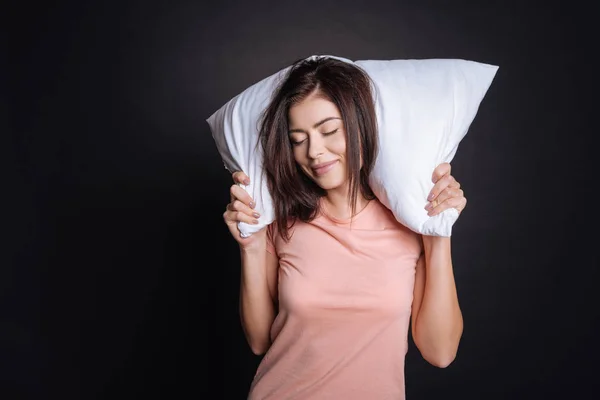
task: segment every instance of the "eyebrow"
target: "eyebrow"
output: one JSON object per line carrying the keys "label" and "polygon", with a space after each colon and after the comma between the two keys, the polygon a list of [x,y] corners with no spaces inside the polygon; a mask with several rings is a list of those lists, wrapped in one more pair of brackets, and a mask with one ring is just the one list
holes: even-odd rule
{"label": "eyebrow", "polygon": [[[326,122],[336,119],[341,120],[341,118],[335,117],[328,117],[314,124],[313,128],[315,129]],[[291,129],[290,131],[289,129],[289,134],[296,132],[302,133],[306,133],[307,132],[301,129]]]}

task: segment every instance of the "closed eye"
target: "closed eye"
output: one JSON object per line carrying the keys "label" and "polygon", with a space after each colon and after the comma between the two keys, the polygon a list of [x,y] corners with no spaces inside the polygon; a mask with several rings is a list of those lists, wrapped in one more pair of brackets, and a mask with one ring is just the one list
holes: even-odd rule
{"label": "closed eye", "polygon": [[[297,146],[301,144],[307,140],[305,139],[298,141],[291,140],[291,142],[293,146]],[[322,135],[324,136],[328,136],[336,133],[339,129],[340,128],[336,128],[335,130],[328,132],[323,133]]]}

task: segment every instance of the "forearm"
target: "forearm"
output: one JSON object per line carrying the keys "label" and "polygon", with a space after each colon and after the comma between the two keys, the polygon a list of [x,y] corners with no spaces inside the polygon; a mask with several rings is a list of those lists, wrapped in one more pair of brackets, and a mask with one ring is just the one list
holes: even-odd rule
{"label": "forearm", "polygon": [[454,360],[462,334],[463,328],[462,314],[459,305],[452,264],[450,238],[441,237],[423,236],[425,259],[425,284],[422,301],[416,324],[415,341],[424,357],[434,364],[441,366],[446,366]]}
{"label": "forearm", "polygon": [[275,317],[275,308],[269,291],[266,264],[266,249],[258,250],[241,250],[240,309],[240,315],[242,326],[248,342],[252,350],[256,354],[263,354],[270,347],[270,329]]}

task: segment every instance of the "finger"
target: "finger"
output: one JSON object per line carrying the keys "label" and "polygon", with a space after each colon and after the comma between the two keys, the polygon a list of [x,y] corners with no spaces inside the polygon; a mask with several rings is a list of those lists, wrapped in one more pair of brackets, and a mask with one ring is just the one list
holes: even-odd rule
{"label": "finger", "polygon": [[224,220],[227,224],[231,224],[240,222],[244,222],[248,224],[252,224],[255,225],[259,223],[258,219],[239,211],[235,211],[227,210],[223,215]]}
{"label": "finger", "polygon": [[448,199],[454,197],[462,197],[464,196],[464,192],[460,189],[456,189],[449,186],[439,193],[435,199],[431,202],[427,203],[429,204],[433,204],[433,208],[439,204],[442,203]]}
{"label": "finger", "polygon": [[255,207],[255,203],[252,198],[246,190],[241,187],[237,185],[232,185],[230,189],[231,199],[231,204],[236,200],[240,201],[249,207],[253,209]]}
{"label": "finger", "polygon": [[466,198],[462,197],[451,197],[442,202],[437,204],[433,209],[428,212],[428,216],[432,217],[439,214],[448,209],[453,208],[457,209],[459,213],[463,210],[466,205]]}
{"label": "finger", "polygon": [[459,182],[451,175],[450,174],[451,180],[450,184],[449,182],[449,187],[456,188],[460,188],[461,186]]}
{"label": "finger", "polygon": [[438,195],[450,185],[454,180],[454,178],[450,175],[446,175],[438,180],[434,185],[429,194],[427,198],[428,201],[432,201],[436,199]]}
{"label": "finger", "polygon": [[450,175],[451,171],[451,166],[449,163],[445,162],[440,164],[434,169],[434,171],[432,175],[432,182],[434,183],[438,182],[441,178],[447,175]]}
{"label": "finger", "polygon": [[455,207],[459,214],[459,216],[466,207],[467,201],[467,200],[464,196],[462,199],[462,203],[458,205],[460,206]]}
{"label": "finger", "polygon": [[243,203],[239,200],[235,200],[234,202],[230,203],[226,206],[229,211],[239,212],[243,213],[251,217],[256,219],[260,218],[260,214],[256,211],[251,208],[247,205]]}
{"label": "finger", "polygon": [[232,174],[233,181],[240,184],[248,185],[250,184],[250,180],[248,176],[242,171],[237,171]]}
{"label": "finger", "polygon": [[428,214],[433,210],[437,208],[439,204],[440,204],[447,198],[449,194],[445,194],[446,190],[443,191],[443,192],[436,196],[436,198],[426,204],[425,209],[428,213]]}

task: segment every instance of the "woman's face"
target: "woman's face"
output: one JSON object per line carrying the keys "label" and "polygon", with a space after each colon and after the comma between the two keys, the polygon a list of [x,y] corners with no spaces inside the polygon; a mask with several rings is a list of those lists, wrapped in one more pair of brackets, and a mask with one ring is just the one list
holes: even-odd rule
{"label": "woman's face", "polygon": [[326,190],[341,188],[347,182],[346,158],[346,136],[340,112],[335,104],[315,94],[312,94],[304,100],[290,107],[289,114],[289,134],[295,160],[305,173],[322,188]]}

